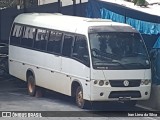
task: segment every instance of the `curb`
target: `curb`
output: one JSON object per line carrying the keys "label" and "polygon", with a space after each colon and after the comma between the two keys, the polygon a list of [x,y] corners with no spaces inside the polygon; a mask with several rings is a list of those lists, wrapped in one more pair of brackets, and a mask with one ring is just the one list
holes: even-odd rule
{"label": "curb", "polygon": [[135,106],[137,107],[148,110],[149,111],[157,111],[159,110],[155,109],[145,106],[138,104]]}

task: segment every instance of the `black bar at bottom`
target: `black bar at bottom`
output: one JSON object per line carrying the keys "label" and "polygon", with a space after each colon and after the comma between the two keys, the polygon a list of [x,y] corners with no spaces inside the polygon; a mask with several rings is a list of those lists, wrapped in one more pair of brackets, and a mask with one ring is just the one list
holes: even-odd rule
{"label": "black bar at bottom", "polygon": [[130,111],[132,112],[124,111],[112,111],[114,112],[110,111],[0,111],[0,117],[160,117],[160,111],[134,111],[136,112]]}

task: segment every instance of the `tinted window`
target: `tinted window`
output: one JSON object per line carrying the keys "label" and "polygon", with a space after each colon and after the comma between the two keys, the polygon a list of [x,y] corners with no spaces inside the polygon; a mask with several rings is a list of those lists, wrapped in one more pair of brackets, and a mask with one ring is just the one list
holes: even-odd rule
{"label": "tinted window", "polygon": [[49,52],[60,53],[61,51],[62,36],[62,33],[54,31],[51,31],[49,39],[47,46],[47,51]]}
{"label": "tinted window", "polygon": [[77,36],[74,44],[72,57],[75,58],[79,61],[83,63],[88,66],[89,66],[89,57],[87,44],[86,40],[84,36]]}
{"label": "tinted window", "polygon": [[34,44],[34,48],[41,50],[46,50],[47,40],[48,42],[49,31],[47,30],[42,29],[38,29],[37,32]]}
{"label": "tinted window", "polygon": [[17,45],[20,45],[20,41],[22,33],[23,27],[20,25],[14,25],[12,30],[11,39],[10,38],[11,42],[10,40],[11,44]]}
{"label": "tinted window", "polygon": [[74,38],[74,37],[66,35],[65,34],[63,44],[62,55],[69,57],[71,56],[72,45]]}
{"label": "tinted window", "polygon": [[22,40],[21,41],[21,45],[25,46],[26,47],[32,47],[33,45],[34,38],[36,31],[36,29],[32,27],[27,27],[29,26],[25,27],[23,34]]}

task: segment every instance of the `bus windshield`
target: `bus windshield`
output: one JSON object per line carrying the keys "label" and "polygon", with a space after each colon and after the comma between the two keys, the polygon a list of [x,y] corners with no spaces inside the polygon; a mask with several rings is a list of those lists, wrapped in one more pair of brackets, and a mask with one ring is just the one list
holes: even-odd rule
{"label": "bus windshield", "polygon": [[108,69],[112,70],[121,69],[149,69],[150,67],[150,63],[148,55],[144,42],[141,37],[139,33],[129,32],[99,32],[95,33],[90,33],[89,35],[91,47],[91,53],[93,68],[96,69]]}

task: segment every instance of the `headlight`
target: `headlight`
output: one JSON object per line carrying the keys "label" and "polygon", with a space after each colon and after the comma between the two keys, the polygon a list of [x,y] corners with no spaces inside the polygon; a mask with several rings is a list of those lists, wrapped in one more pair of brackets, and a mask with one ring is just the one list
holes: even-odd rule
{"label": "headlight", "polygon": [[95,79],[94,84],[97,84],[99,82],[96,80]]}
{"label": "headlight", "polygon": [[100,80],[99,83],[100,86],[103,86],[104,85],[104,81],[102,80]]}
{"label": "headlight", "polygon": [[150,82],[150,80],[145,80],[144,83],[146,85],[148,85]]}
{"label": "headlight", "polygon": [[141,83],[141,85],[147,85],[152,81],[150,80],[142,80]]}
{"label": "headlight", "polygon": [[109,83],[109,81],[107,81],[106,80],[105,85],[108,85]]}
{"label": "headlight", "polygon": [[95,85],[104,86],[102,85],[108,86],[109,85],[109,81],[105,80],[94,80],[93,83]]}

